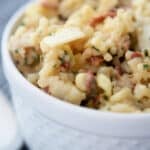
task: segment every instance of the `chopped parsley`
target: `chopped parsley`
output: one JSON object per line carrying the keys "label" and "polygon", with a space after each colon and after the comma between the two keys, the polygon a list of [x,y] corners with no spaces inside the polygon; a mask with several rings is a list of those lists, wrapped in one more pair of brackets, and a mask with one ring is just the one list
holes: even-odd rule
{"label": "chopped parsley", "polygon": [[[24,59],[24,65],[30,66],[34,66],[38,64],[40,61],[40,56],[38,55],[34,55],[30,58],[26,57]],[[31,60],[31,58],[32,58],[32,59]]]}
{"label": "chopped parsley", "polygon": [[141,100],[137,100],[137,103],[141,104],[142,103]]}
{"label": "chopped parsley", "polygon": [[148,70],[150,70],[150,65],[148,64],[143,64],[143,69]]}
{"label": "chopped parsley", "polygon": [[19,53],[19,50],[17,49],[16,48],[15,53]]}
{"label": "chopped parsley", "polygon": [[61,64],[64,64],[65,62],[65,56],[64,55],[60,57],[57,58],[60,60]]}
{"label": "chopped parsley", "polygon": [[57,64],[55,64],[54,63],[53,68],[57,68]]}
{"label": "chopped parsley", "polygon": [[72,71],[72,72],[75,76],[78,72],[76,71]]}
{"label": "chopped parsley", "polygon": [[22,22],[21,21],[20,26],[25,26],[25,24],[26,23]]}
{"label": "chopped parsley", "polygon": [[64,55],[68,55],[68,53],[65,49],[64,54]]}
{"label": "chopped parsley", "polygon": [[144,51],[144,54],[147,58],[148,54],[148,50],[146,48]]}
{"label": "chopped parsley", "polygon": [[94,46],[92,48],[99,52],[99,49]]}
{"label": "chopped parsley", "polygon": [[107,95],[103,95],[104,100],[108,101],[106,100],[108,100],[108,96]]}
{"label": "chopped parsley", "polygon": [[43,59],[43,55],[40,55],[40,62],[42,62],[44,58]]}
{"label": "chopped parsley", "polygon": [[39,63],[40,61],[40,56],[39,55],[36,55],[32,56],[33,60],[34,63]]}
{"label": "chopped parsley", "polygon": [[65,50],[63,55],[58,57],[59,61],[60,59],[61,64],[63,64],[69,61],[70,58],[67,51]]}
{"label": "chopped parsley", "polygon": [[55,64],[54,63],[53,68],[57,68],[57,64]]}
{"label": "chopped parsley", "polygon": [[28,65],[28,60],[26,56],[24,59],[24,65]]}

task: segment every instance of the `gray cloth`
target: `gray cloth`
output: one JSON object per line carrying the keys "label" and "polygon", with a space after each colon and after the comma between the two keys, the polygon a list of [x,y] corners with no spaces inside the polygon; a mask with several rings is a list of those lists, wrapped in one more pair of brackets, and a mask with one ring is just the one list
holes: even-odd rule
{"label": "gray cloth", "polygon": [[[0,0],[0,42],[2,38],[2,34],[4,30],[5,26],[7,23],[12,14],[23,4],[28,1],[26,0]],[[10,95],[8,85],[3,74],[1,62],[1,58],[0,60],[0,89],[10,100]],[[0,55],[1,57],[1,53]]]}

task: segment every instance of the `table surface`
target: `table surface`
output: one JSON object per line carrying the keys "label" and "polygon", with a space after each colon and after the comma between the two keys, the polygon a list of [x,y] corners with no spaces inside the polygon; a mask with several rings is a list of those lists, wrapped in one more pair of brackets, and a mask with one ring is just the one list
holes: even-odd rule
{"label": "table surface", "polygon": [[[28,1],[26,0],[0,0],[0,5],[1,3],[0,8],[1,12],[0,19],[0,42],[1,40],[3,31],[4,31],[5,26],[7,23],[12,14],[23,4]],[[5,95],[6,96],[10,99],[11,97],[9,91],[8,85],[5,83],[7,83],[3,74],[1,63],[1,58],[0,61],[0,89]],[[22,150],[27,150],[26,146],[23,146]],[[1,57],[1,53],[0,55]]]}

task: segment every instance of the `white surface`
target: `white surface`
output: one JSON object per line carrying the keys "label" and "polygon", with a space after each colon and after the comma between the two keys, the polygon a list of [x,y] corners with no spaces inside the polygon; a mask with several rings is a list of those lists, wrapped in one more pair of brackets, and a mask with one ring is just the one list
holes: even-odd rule
{"label": "white surface", "polygon": [[0,150],[15,150],[20,147],[22,143],[21,144],[21,140],[19,134],[17,125],[15,115],[10,106],[7,99],[4,96],[0,91]]}
{"label": "white surface", "polygon": [[119,114],[108,112],[102,112],[89,109],[83,108],[66,103],[46,94],[40,90],[29,83],[18,71],[12,62],[7,48],[7,44],[8,38],[24,9],[23,7],[10,21],[5,31],[2,43],[2,47],[3,63],[5,74],[8,80],[10,85],[17,114],[21,128],[25,138],[28,143],[29,147],[36,150],[50,150],[48,149],[57,150],[121,150],[150,150],[150,114]]}

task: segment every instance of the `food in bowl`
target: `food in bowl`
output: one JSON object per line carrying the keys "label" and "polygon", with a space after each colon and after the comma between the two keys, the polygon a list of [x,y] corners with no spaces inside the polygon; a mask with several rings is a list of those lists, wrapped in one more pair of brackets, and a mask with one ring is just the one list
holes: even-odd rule
{"label": "food in bowl", "polygon": [[134,1],[128,0],[111,0],[113,1],[105,0],[42,0],[38,2],[35,2],[27,8],[20,22],[15,31],[10,38],[9,44],[9,48],[16,66],[25,77],[32,83],[47,93],[65,101],[82,106],[97,109],[103,111],[108,111],[129,113],[136,112],[150,112],[150,25],[150,4],[149,0],[138,0]]}

